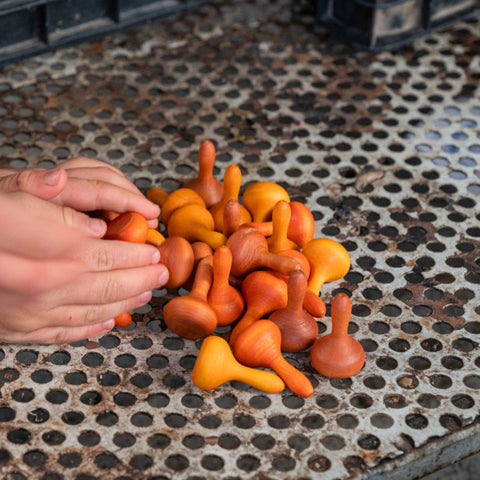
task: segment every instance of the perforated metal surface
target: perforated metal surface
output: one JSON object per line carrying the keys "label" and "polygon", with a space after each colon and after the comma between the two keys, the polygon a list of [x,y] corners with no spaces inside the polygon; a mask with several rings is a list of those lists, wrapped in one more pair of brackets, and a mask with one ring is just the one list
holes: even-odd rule
{"label": "perforated metal surface", "polygon": [[[2,73],[0,86],[1,164],[15,167],[48,166],[77,155],[96,157],[120,167],[141,189],[156,185],[171,191],[196,174],[198,146],[205,138],[217,142],[216,174],[220,179],[229,163],[241,165],[244,183],[267,179],[284,185],[293,199],[304,201],[316,215],[316,236],[327,236],[342,242],[350,252],[353,267],[344,280],[325,285],[321,293],[327,304],[338,290],[351,293],[353,313],[350,331],[366,348],[366,367],[349,380],[329,380],[313,371],[306,352],[286,356],[306,374],[316,387],[313,396],[305,400],[288,392],[270,396],[235,382],[206,393],[193,386],[190,376],[200,343],[180,339],[167,330],[162,320],[162,307],[169,298],[165,291],[155,291],[153,301],[134,315],[135,325],[98,339],[62,346],[0,345],[0,471],[6,479],[174,478],[179,479],[232,478],[364,478],[384,468],[406,464],[449,445],[453,438],[474,433],[480,399],[479,315],[480,251],[480,106],[478,86],[480,77],[480,37],[478,20],[463,24],[394,53],[361,54],[335,43],[315,27],[307,5],[263,1],[214,2],[186,15],[12,66]],[[322,333],[330,330],[328,315],[318,323]]]}

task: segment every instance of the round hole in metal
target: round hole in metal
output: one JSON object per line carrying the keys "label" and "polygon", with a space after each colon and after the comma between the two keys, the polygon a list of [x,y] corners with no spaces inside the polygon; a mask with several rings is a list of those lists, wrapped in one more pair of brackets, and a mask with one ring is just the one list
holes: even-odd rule
{"label": "round hole in metal", "polygon": [[221,435],[220,435],[218,439],[218,445],[222,448],[226,449],[227,450],[233,450],[237,448],[241,445],[241,440],[236,436],[232,434],[226,433]]}
{"label": "round hole in metal", "polygon": [[256,425],[256,421],[254,417],[250,415],[245,413],[241,413],[234,416],[233,420],[233,424],[238,428],[243,429],[249,429],[255,426]]}
{"label": "round hole in metal", "polygon": [[129,464],[134,470],[140,470],[142,471],[147,470],[153,466],[153,459],[149,456],[145,454],[139,454],[135,455],[130,459]]}
{"label": "round hole in metal", "polygon": [[372,434],[364,434],[359,438],[357,442],[359,446],[363,449],[368,450],[375,450],[379,448],[380,444],[380,439],[374,435]]}
{"label": "round hole in metal", "polygon": [[[218,428],[221,424],[222,422],[220,418],[215,415],[206,415],[201,418],[200,418],[199,422],[202,427],[210,429],[214,429]],[[185,420],[184,424],[185,422],[186,424],[186,418]],[[166,421],[167,425],[169,424]],[[168,425],[171,426],[173,425]],[[179,425],[182,426],[184,425]]]}
{"label": "round hole in metal", "polygon": [[85,366],[90,367],[97,367],[102,365],[104,361],[104,357],[100,354],[96,352],[89,352],[82,357],[82,362]]}
{"label": "round hole in metal", "polygon": [[[149,413],[143,412],[138,412],[134,414],[133,414],[130,420],[130,421],[133,425],[141,428],[145,428],[151,426],[153,422],[153,418]],[[167,421],[166,419],[166,422],[168,425]]]}
{"label": "round hole in metal", "polygon": [[23,428],[18,428],[7,433],[7,440],[12,443],[17,444],[24,444],[29,442],[31,438],[31,432]]}
{"label": "round hole in metal", "polygon": [[50,417],[50,413],[45,409],[41,408],[38,408],[29,412],[27,415],[27,419],[32,423],[37,424],[44,423],[48,421]]}
{"label": "round hole in metal", "polygon": [[147,442],[150,447],[154,449],[164,449],[170,445],[171,444],[171,440],[167,435],[163,434],[158,434],[158,433],[153,435],[148,438]]}
{"label": "round hole in metal", "polygon": [[263,409],[267,408],[271,405],[271,401],[267,396],[261,395],[256,395],[252,397],[251,397],[249,401],[249,405],[253,408],[258,409]]}
{"label": "round hole in metal", "polygon": [[245,454],[240,456],[237,460],[236,464],[238,468],[244,471],[248,472],[252,472],[258,469],[259,468],[261,463],[259,458],[253,455],[249,454]]}
{"label": "round hole in metal", "polygon": [[127,432],[123,432],[121,433],[116,433],[113,437],[113,443],[120,448],[126,448],[130,447],[136,443],[136,439],[135,436]]}
{"label": "round hole in metal", "polygon": [[310,430],[319,429],[323,427],[325,423],[325,421],[322,416],[314,414],[310,415],[308,415],[303,418],[301,422],[302,426]]}
{"label": "round hole in metal", "polygon": [[236,397],[233,394],[227,393],[215,399],[215,402],[218,407],[225,409],[229,409],[233,408],[237,405],[238,401]]}
{"label": "round hole in metal", "polygon": [[35,395],[33,389],[22,388],[15,390],[12,394],[13,401],[14,400],[18,402],[25,403],[29,402],[34,399]]}
{"label": "round hole in metal", "polygon": [[113,399],[116,405],[120,406],[121,407],[129,407],[135,404],[136,400],[136,396],[128,392],[119,392],[114,395]]}
{"label": "round hole in metal", "polygon": [[192,450],[200,449],[201,448],[205,445],[205,441],[203,437],[194,433],[183,438],[182,443],[184,446]]}
{"label": "round hole in metal", "polygon": [[77,411],[69,411],[62,414],[61,418],[63,422],[69,425],[77,425],[81,423],[82,423],[85,418],[85,416],[83,412]]}
{"label": "round hole in metal", "polygon": [[87,382],[87,377],[85,373],[80,371],[74,371],[76,372],[71,372],[66,374],[64,378],[66,383],[72,385],[79,385],[83,384]]}

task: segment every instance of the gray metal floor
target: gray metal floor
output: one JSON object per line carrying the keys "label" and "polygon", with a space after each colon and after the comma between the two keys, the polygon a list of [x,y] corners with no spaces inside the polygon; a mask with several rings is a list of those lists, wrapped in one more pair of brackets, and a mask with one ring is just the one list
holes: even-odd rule
{"label": "gray metal floor", "polygon": [[443,480],[447,479],[452,480],[477,480],[480,476],[480,454],[475,454],[441,470],[422,477],[422,480]]}
{"label": "gray metal floor", "polygon": [[[191,373],[200,344],[179,338],[163,322],[163,305],[178,292],[155,291],[151,303],[135,312],[132,327],[72,345],[0,345],[0,478],[11,480],[173,479],[177,480],[236,479],[411,479],[480,449],[478,417],[480,402],[480,227],[480,22],[476,19],[429,36],[395,52],[371,53],[354,51],[316,26],[308,3],[289,0],[218,0],[176,17],[12,65],[0,74],[0,165],[49,167],[78,155],[99,158],[118,167],[143,190],[153,185],[171,191],[196,174],[198,148],[203,140],[212,140],[218,149],[215,174],[220,180],[231,162],[241,166],[243,185],[263,179],[282,184],[293,199],[304,202],[314,213],[317,237],[335,238],[348,249],[353,265],[343,280],[326,284],[320,295],[328,305],[336,292],[349,293],[353,306],[350,332],[366,349],[366,367],[351,379],[329,380],[312,369],[307,351],[285,356],[311,379],[315,392],[306,400],[288,391],[268,396],[237,381],[204,393],[191,383]],[[317,320],[321,334],[329,331],[330,316]],[[216,332],[228,338],[228,328]]]}

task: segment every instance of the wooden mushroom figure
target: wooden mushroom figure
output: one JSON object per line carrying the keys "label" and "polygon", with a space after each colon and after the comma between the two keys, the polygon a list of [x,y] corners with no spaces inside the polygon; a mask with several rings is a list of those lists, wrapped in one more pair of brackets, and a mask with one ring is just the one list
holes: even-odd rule
{"label": "wooden mushroom figure", "polygon": [[273,253],[279,253],[286,250],[293,250],[299,248],[296,243],[290,240],[287,236],[291,215],[291,209],[289,203],[280,199],[274,207],[272,213],[272,235],[267,240],[269,251]]}
{"label": "wooden mushroom figure", "polygon": [[318,336],[318,327],[314,318],[303,308],[304,299],[307,288],[307,279],[303,271],[299,269],[291,273],[288,282],[288,294],[287,307],[278,309],[271,314],[268,319],[277,325],[281,332],[281,350],[287,352],[295,352],[304,350],[312,345]]}
{"label": "wooden mushroom figure", "polygon": [[288,292],[285,281],[277,277],[268,271],[258,270],[246,276],[242,283],[241,289],[247,306],[247,310],[243,316],[235,326],[231,333],[229,341],[231,346],[233,346],[238,336],[242,332],[253,323],[264,316],[280,308],[284,308],[287,304]]}
{"label": "wooden mushroom figure", "polygon": [[215,178],[213,174],[216,153],[214,144],[210,140],[205,140],[201,145],[198,154],[198,160],[199,170],[198,175],[196,178],[189,180],[184,183],[184,187],[185,187],[195,190],[204,200],[207,207],[210,207],[221,200],[223,193],[223,184]]}
{"label": "wooden mushroom figure", "polygon": [[158,205],[159,205],[161,208],[164,203],[168,197],[170,195],[166,191],[157,187],[152,187],[147,190],[146,195],[149,200]]}
{"label": "wooden mushroom figure", "polygon": [[170,193],[163,203],[161,207],[161,221],[163,225],[168,226],[169,221],[170,217],[175,210],[185,205],[190,204],[195,204],[200,205],[206,208],[206,205],[202,197],[195,191],[191,189],[187,188],[179,188]]}
{"label": "wooden mushroom figure", "polygon": [[256,269],[263,267],[278,271],[285,274],[289,274],[298,267],[298,263],[294,258],[283,256],[269,252],[267,240],[256,228],[241,227],[229,237],[226,244],[231,250],[233,259],[232,266],[232,274],[238,277],[241,277]]}
{"label": "wooden mushroom figure", "polygon": [[268,393],[277,393],[284,390],[285,385],[280,377],[271,372],[257,369],[243,365],[236,360],[227,342],[222,338],[218,336],[207,336],[203,341],[192,372],[192,382],[199,388],[205,390],[211,390],[229,381],[235,380],[243,382],[258,389]]}
{"label": "wooden mushroom figure", "polygon": [[238,337],[233,346],[233,352],[236,359],[242,364],[253,367],[268,367],[275,371],[283,380],[292,392],[303,397],[308,397],[312,395],[313,391],[313,386],[306,376],[293,366],[282,356],[281,349],[281,332],[277,325],[269,320],[262,319],[255,322],[242,332]]}
{"label": "wooden mushroom figure", "polygon": [[216,314],[218,322],[218,326],[224,326],[229,325],[239,319],[244,310],[245,301],[239,291],[229,283],[229,279],[232,261],[232,255],[227,246],[221,246],[213,253],[213,282],[207,297],[207,301]]}
{"label": "wooden mushroom figure", "polygon": [[227,238],[236,231],[237,231],[242,223],[242,207],[238,201],[239,200],[231,199],[225,205],[223,213],[223,233]]}
{"label": "wooden mushroom figure", "polygon": [[291,214],[290,221],[288,226],[287,237],[301,248],[308,242],[314,238],[315,230],[315,224],[313,214],[307,206],[300,202],[296,201],[293,201],[289,203]]}
{"label": "wooden mushroom figure", "polygon": [[173,236],[177,235],[183,237],[191,242],[202,241],[209,245],[213,250],[225,244],[226,238],[223,234],[214,230],[214,221],[212,216],[206,208],[197,204],[188,204],[176,209],[172,214],[168,222],[167,232],[169,236]]}
{"label": "wooden mushroom figure", "polygon": [[274,207],[277,202],[281,200],[290,201],[288,193],[283,187],[273,182],[256,182],[249,185],[245,190],[242,197],[242,202],[251,214],[254,222],[262,222],[269,221]]}
{"label": "wooden mushroom figure", "polygon": [[[326,312],[326,307],[322,299],[311,290],[307,288],[304,295],[304,301],[303,306],[308,313],[315,317],[320,318],[324,316]],[[299,263],[299,268],[303,271],[307,279],[310,277],[310,264],[307,258],[299,250],[285,250],[278,253],[279,255],[293,257]],[[282,279],[288,283],[289,275],[281,274],[281,273],[272,271],[274,275]]]}
{"label": "wooden mushroom figure", "polygon": [[164,308],[164,320],[167,326],[171,331],[184,338],[194,340],[203,338],[211,334],[217,326],[217,317],[215,312],[210,306],[207,301],[207,296],[213,279],[212,256],[205,257],[199,262],[192,288],[187,295],[175,297],[168,302]]}
{"label": "wooden mushroom figure", "polygon": [[111,240],[119,240],[136,243],[145,243],[147,239],[149,228],[146,218],[136,212],[125,212],[115,218],[107,224],[107,229],[104,238]]}
{"label": "wooden mushroom figure", "polygon": [[302,247],[302,252],[310,262],[311,270],[308,286],[316,295],[319,295],[321,288],[325,282],[333,281],[343,278],[348,272],[350,268],[350,257],[347,250],[340,243],[328,238],[317,238],[310,241]]}
{"label": "wooden mushroom figure", "polygon": [[[223,191],[223,195],[220,201],[210,207],[209,210],[214,220],[215,226],[215,230],[219,232],[223,232],[224,212],[225,207],[228,201],[233,200],[238,200],[238,197],[241,185],[242,176],[240,168],[237,165],[233,164],[226,169],[223,180],[224,189]],[[251,221],[251,216],[248,210],[240,204],[240,223],[246,223]]]}
{"label": "wooden mushroom figure", "polygon": [[347,378],[359,372],[364,364],[365,358],[365,353],[361,344],[355,339],[348,335],[348,325],[350,320],[351,310],[351,304],[350,299],[345,293],[338,293],[333,299],[331,305],[332,329],[331,333],[317,339],[313,345],[310,352],[310,356],[312,364],[317,371],[323,375],[330,378]]}
{"label": "wooden mushroom figure", "polygon": [[[315,231],[315,226],[313,214],[311,212],[305,205],[297,201],[293,201],[289,203],[290,209],[290,219],[288,226],[286,237],[296,245],[301,248],[309,241],[313,239]],[[244,225],[256,228],[258,230],[266,237],[272,236],[274,228],[273,225],[273,221],[258,222],[251,222]]]}

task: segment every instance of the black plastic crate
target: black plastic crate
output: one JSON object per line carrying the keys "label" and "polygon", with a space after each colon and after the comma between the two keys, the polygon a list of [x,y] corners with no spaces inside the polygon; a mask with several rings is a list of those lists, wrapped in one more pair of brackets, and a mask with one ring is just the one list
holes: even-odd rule
{"label": "black plastic crate", "polygon": [[480,0],[312,0],[315,10],[316,17],[319,22],[340,35],[357,48],[372,50],[382,50],[393,49],[440,28],[446,27],[480,12]]}
{"label": "black plastic crate", "polygon": [[204,3],[205,0],[0,0],[0,67],[17,60],[89,38],[120,30],[128,26],[165,16]]}

